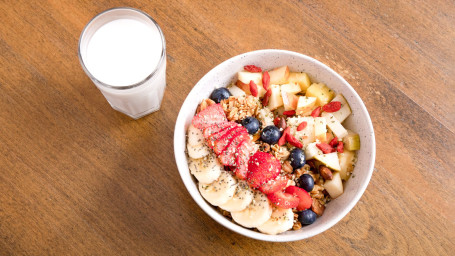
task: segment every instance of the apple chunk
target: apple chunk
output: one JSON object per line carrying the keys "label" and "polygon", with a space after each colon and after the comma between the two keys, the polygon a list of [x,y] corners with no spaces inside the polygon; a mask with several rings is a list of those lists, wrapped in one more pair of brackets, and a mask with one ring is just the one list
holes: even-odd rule
{"label": "apple chunk", "polygon": [[346,135],[347,137],[348,133],[347,131],[340,122],[336,119],[332,113],[323,112],[321,115],[323,119],[324,117],[326,120],[327,125],[333,133],[336,136],[340,139],[343,139]]}
{"label": "apple chunk", "polygon": [[297,105],[299,97],[291,93],[281,90],[281,94],[285,111],[294,110],[297,108]]}
{"label": "apple chunk", "polygon": [[331,101],[334,97],[334,92],[324,84],[322,83],[314,83],[307,89],[306,94],[307,97],[315,97],[317,98],[316,105],[319,106],[323,106]]}
{"label": "apple chunk", "polygon": [[327,191],[329,194],[333,199],[339,197],[342,193],[343,195],[343,185],[341,180],[340,173],[336,172],[333,175],[333,176],[332,180],[326,180],[323,186]]}
{"label": "apple chunk", "polygon": [[287,83],[289,84],[285,84],[281,85],[281,91],[285,91],[292,94],[296,94],[300,92],[301,90],[299,85],[294,83]]}
{"label": "apple chunk", "polygon": [[302,72],[290,72],[288,80],[289,83],[295,83],[299,85],[301,89],[301,91],[305,92],[306,91],[309,86],[310,88],[311,82],[309,77],[306,73]]}
{"label": "apple chunk", "polygon": [[319,161],[325,165],[329,168],[335,171],[340,171],[339,159],[337,154],[336,152],[332,152],[334,153],[330,153],[321,155],[315,155],[314,158]]}
{"label": "apple chunk", "polygon": [[326,137],[327,129],[327,122],[325,118],[321,117],[318,117],[314,118],[314,125],[315,135],[316,139],[317,139],[322,142],[327,142],[327,135]]}
{"label": "apple chunk", "polygon": [[355,158],[355,152],[344,149],[343,153],[338,153],[339,160],[340,166],[340,171],[341,179],[345,180],[349,180],[348,179],[354,168]]}
{"label": "apple chunk", "polygon": [[341,123],[352,113],[351,109],[348,103],[342,94],[337,94],[333,100],[331,101],[338,101],[341,103],[341,107],[340,110],[337,111],[332,113],[335,118]]}
{"label": "apple chunk", "polygon": [[283,106],[283,99],[282,101],[280,86],[275,84],[272,84],[270,88],[271,92],[271,95],[269,101],[268,106],[270,110],[274,110],[282,106]]}
{"label": "apple chunk", "polygon": [[270,83],[273,84],[283,84],[287,83],[289,75],[289,70],[288,66],[284,66],[268,71],[270,78]]}
{"label": "apple chunk", "polygon": [[315,104],[317,98],[313,97],[300,96],[298,100],[297,106],[296,109],[296,114],[302,116],[310,115]]}
{"label": "apple chunk", "polygon": [[[238,81],[237,79],[236,86],[245,92],[246,94],[251,95],[250,89],[249,82],[246,84],[239,80]],[[263,85],[257,85],[258,93],[258,97],[263,97],[266,92],[266,90],[261,86]]]}

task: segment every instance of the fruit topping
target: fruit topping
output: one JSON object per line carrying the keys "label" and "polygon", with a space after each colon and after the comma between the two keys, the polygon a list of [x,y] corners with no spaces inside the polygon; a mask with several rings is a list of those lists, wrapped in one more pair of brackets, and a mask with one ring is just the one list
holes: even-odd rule
{"label": "fruit topping", "polygon": [[323,106],[322,109],[324,112],[328,112],[330,113],[338,111],[341,109],[341,102],[337,101],[333,101]]}
{"label": "fruit topping", "polygon": [[317,217],[316,213],[311,210],[306,210],[301,212],[300,211],[298,218],[302,225],[309,225],[315,222]]}
{"label": "fruit topping", "polygon": [[271,194],[281,190],[285,188],[289,180],[289,179],[284,176],[278,176],[278,177],[272,180],[271,180],[264,184],[259,187],[259,190],[264,193],[267,194]]}
{"label": "fruit topping", "polygon": [[267,195],[268,199],[276,206],[280,208],[286,209],[293,208],[297,207],[299,204],[299,198],[294,196],[294,195],[280,191],[277,191],[277,192],[270,194]]}
{"label": "fruit topping", "polygon": [[[218,132],[216,132],[207,137],[206,136],[207,144],[213,149],[216,143],[221,139],[225,137],[233,130],[238,128],[240,126],[236,123],[234,122],[230,122],[227,124],[231,124],[231,125],[223,129]],[[205,129],[209,129],[211,126],[210,127]]]}
{"label": "fruit topping", "polygon": [[262,72],[262,69],[261,68],[254,65],[246,65],[245,67],[244,65],[244,70],[250,72]]}
{"label": "fruit topping", "polygon": [[271,145],[276,144],[280,138],[281,136],[281,134],[280,129],[273,125],[271,125],[264,128],[261,133],[261,140]]}
{"label": "fruit topping", "polygon": [[229,143],[226,147],[224,151],[218,156],[221,163],[225,165],[226,166],[235,166],[236,164],[236,155],[238,146],[244,141],[248,140],[249,139],[248,134],[245,128],[242,127],[243,130],[242,130],[235,135],[235,136]]}
{"label": "fruit topping", "polygon": [[339,142],[338,143],[338,139],[339,138],[335,137],[330,141],[329,145],[332,147],[336,147],[337,146]]}
{"label": "fruit topping", "polygon": [[294,111],[296,110],[288,110],[290,111],[285,111],[284,110],[283,115],[290,116],[294,116],[296,112]]}
{"label": "fruit topping", "polygon": [[325,154],[329,154],[328,153],[334,152],[332,146],[328,145],[330,144],[323,143],[319,143],[315,145]]}
{"label": "fruit topping", "polygon": [[221,105],[219,104],[216,104],[209,106],[194,116],[192,122],[195,127],[202,130],[210,126],[227,122],[227,119],[223,109]]}
{"label": "fruit topping", "polygon": [[248,172],[248,163],[250,156],[254,151],[254,145],[255,144],[250,141],[244,141],[238,146],[237,150],[236,163],[236,168],[234,169],[234,173],[236,177],[242,180],[246,180]]}
{"label": "fruit topping", "polygon": [[308,174],[303,174],[299,179],[299,187],[303,189],[308,192],[310,192],[313,190],[314,186],[314,180],[312,176]]}
{"label": "fruit topping", "polygon": [[[268,72],[266,70],[263,74],[262,83],[264,84],[262,84],[264,89],[268,91],[269,90],[270,82],[270,77]],[[265,103],[264,105],[266,105]]]}
{"label": "fruit topping", "polygon": [[252,96],[257,97],[258,95],[258,88],[256,84],[255,84],[253,80],[250,80],[249,84],[249,88]]}
{"label": "fruit topping", "polygon": [[318,107],[312,111],[311,114],[312,117],[319,117],[321,112],[321,107]]}
{"label": "fruit topping", "polygon": [[301,122],[297,128],[297,131],[301,131],[306,128],[307,124],[306,120],[305,122],[304,120],[302,123]]}
{"label": "fruit topping", "polygon": [[271,95],[272,93],[273,92],[269,89],[268,89],[265,94],[263,98],[262,103],[263,106],[267,106]]}
{"label": "fruit topping", "polygon": [[279,147],[280,146],[283,146],[286,142],[286,135],[290,132],[290,128],[288,126],[283,132],[281,137],[278,142]]}
{"label": "fruit topping", "polygon": [[270,180],[275,179],[279,174],[281,169],[281,165],[279,160],[272,155],[268,153],[258,151],[252,156],[250,158],[248,162],[248,168],[247,181],[251,187],[256,188],[264,184]]}
{"label": "fruit topping", "polygon": [[303,167],[305,164],[306,163],[305,154],[303,150],[299,148],[294,148],[290,153],[289,159],[293,168],[293,169],[297,169]]}
{"label": "fruit topping", "polygon": [[215,124],[206,128],[203,130],[203,134],[204,138],[208,138],[211,136],[233,127],[237,125],[235,122],[224,122],[226,123]]}
{"label": "fruit topping", "polygon": [[229,144],[233,138],[234,139],[236,137],[237,133],[240,133],[244,131],[245,130],[244,127],[240,126],[237,126],[225,133],[224,135],[214,142],[213,150],[214,150],[217,155],[221,154]]}
{"label": "fruit topping", "polygon": [[242,120],[241,124],[246,128],[249,134],[256,134],[260,127],[260,123],[259,122],[256,118],[249,116]]}
{"label": "fruit topping", "polygon": [[286,141],[293,146],[297,147],[298,148],[302,148],[303,146],[304,145],[289,132],[287,133],[286,134]]}
{"label": "fruit topping", "polygon": [[230,92],[227,88],[221,87],[223,88],[218,88],[213,91],[210,96],[210,99],[216,102],[216,103],[220,103],[222,100],[227,99],[231,96],[232,96]]}
{"label": "fruit topping", "polygon": [[343,153],[344,151],[344,143],[343,142],[339,142],[336,148],[336,149],[339,153]]}
{"label": "fruit topping", "polygon": [[303,189],[296,186],[290,186],[285,189],[285,192],[295,196],[300,199],[297,207],[298,212],[299,211],[305,210],[310,208],[312,204],[312,199],[308,192]]}

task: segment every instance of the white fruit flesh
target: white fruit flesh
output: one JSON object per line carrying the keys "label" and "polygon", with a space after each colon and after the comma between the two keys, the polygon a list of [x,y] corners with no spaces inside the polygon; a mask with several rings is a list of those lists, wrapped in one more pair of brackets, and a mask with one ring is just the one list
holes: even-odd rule
{"label": "white fruit flesh", "polygon": [[288,79],[288,82],[293,83],[297,83],[301,87],[301,91],[305,92],[307,89],[311,84],[310,78],[309,77],[306,73],[302,72],[290,72]]}
{"label": "white fruit flesh", "polygon": [[199,182],[205,184],[209,184],[218,179],[221,173],[224,168],[222,164],[218,160],[214,153],[210,153],[210,154],[203,158],[197,159],[190,159],[189,164],[189,168],[190,172],[194,175]]}
{"label": "white fruit flesh", "polygon": [[199,183],[199,190],[202,196],[212,205],[217,206],[225,203],[232,198],[235,192],[237,186],[237,182],[235,178],[228,172],[223,170],[220,175],[218,179],[211,183],[207,184]]}
{"label": "white fruit flesh", "polygon": [[300,92],[301,90],[300,86],[298,84],[294,83],[287,83],[289,84],[285,84],[281,85],[281,91],[283,92],[287,92],[292,94],[296,94]]}
{"label": "white fruit flesh", "polygon": [[300,96],[298,100],[296,111],[296,114],[302,116],[310,115],[315,104],[317,98],[313,97]]}
{"label": "white fruit flesh", "polygon": [[231,85],[228,89],[230,92],[232,96],[237,97],[242,96],[247,94],[241,89],[235,85]]}
{"label": "white fruit flesh", "polygon": [[268,71],[270,78],[270,83],[273,84],[282,84],[287,83],[289,75],[289,70],[288,66],[284,66]]}
{"label": "white fruit flesh", "polygon": [[314,123],[315,129],[314,127],[315,133],[315,138],[321,141],[322,142],[326,142],[327,138],[326,139],[327,127],[327,122],[325,118],[321,117],[318,117],[314,118]]}
{"label": "white fruit flesh", "polygon": [[280,86],[275,84],[272,84],[270,90],[271,88],[271,95],[269,101],[268,106],[270,110],[274,110],[278,108],[279,107],[283,106],[283,101],[281,95]]}
{"label": "white fruit flesh", "polygon": [[322,83],[314,83],[307,89],[306,94],[307,97],[315,97],[317,98],[316,105],[319,106],[323,106],[332,100],[334,96],[334,92],[324,84]]}
{"label": "white fruit flesh", "polygon": [[282,90],[281,93],[282,98],[285,111],[294,110],[297,108],[297,105],[299,97],[293,94]]}
{"label": "white fruit flesh", "polygon": [[187,144],[187,151],[189,156],[194,159],[198,159],[206,156],[210,153],[210,149],[209,148],[204,141],[203,143],[195,145]]}
{"label": "white fruit flesh", "polygon": [[314,158],[317,155],[323,155],[323,152],[316,146],[317,142],[314,142],[307,145],[304,151],[305,151],[305,158],[306,160],[310,160]]}
{"label": "white fruit flesh", "polygon": [[241,211],[243,210],[252,202],[254,193],[253,192],[253,191],[249,186],[246,181],[240,180],[238,182],[237,188],[235,192],[233,197],[228,201],[224,204],[218,206],[227,211]]}
{"label": "white fruit flesh", "polygon": [[[298,116],[297,117],[293,117],[287,118],[287,126],[290,127],[290,131],[292,135],[300,141],[301,141],[304,147],[309,144],[315,141],[315,133],[314,126],[315,122],[313,117],[310,116],[306,117],[302,117]],[[303,122],[307,122],[307,126],[302,130],[301,131],[297,131],[297,127]]]}
{"label": "white fruit flesh", "polygon": [[268,220],[263,224],[257,227],[260,232],[268,234],[273,235],[284,232],[292,228],[294,223],[294,214],[291,209],[274,208],[271,216],[269,220]]}
{"label": "white fruit flesh", "polygon": [[248,228],[252,228],[257,227],[263,224],[271,217],[272,211],[272,207],[266,195],[259,191],[255,191],[254,196],[252,201],[244,210],[235,212],[231,212],[231,215],[234,221],[243,226]]}
{"label": "white fruit flesh", "polygon": [[187,134],[188,138],[188,144],[192,145],[196,145],[201,144],[205,141],[203,134],[201,130],[193,126],[193,124],[190,124],[188,128]]}
{"label": "white fruit flesh", "polygon": [[340,168],[338,156],[336,152],[332,152],[334,153],[330,153],[321,155],[315,155],[314,158],[322,163],[331,169],[336,171],[340,171]]}
{"label": "white fruit flesh", "polygon": [[343,194],[343,186],[341,178],[339,172],[335,172],[334,174],[333,172],[333,176],[332,180],[326,180],[323,186],[325,186],[324,187],[333,199],[334,199]]}
{"label": "white fruit flesh", "polygon": [[240,71],[242,72],[238,72],[238,80],[245,84],[249,84],[251,80],[257,85],[262,85],[262,74],[261,72],[253,73],[254,72]]}
{"label": "white fruit flesh", "polygon": [[350,177],[350,173],[353,171],[355,158],[355,153],[352,151],[351,151],[344,149],[343,153],[338,153],[339,160],[340,166],[340,175],[342,180],[346,180]]}
{"label": "white fruit flesh", "polygon": [[339,94],[335,96],[335,98],[331,101],[339,101],[341,104],[341,109],[337,111],[332,113],[335,118],[341,123],[352,113],[351,109],[348,103],[342,94]]}
{"label": "white fruit flesh", "polygon": [[347,131],[339,121],[334,117],[332,113],[323,112],[321,115],[322,117],[326,119],[326,121],[327,125],[333,133],[334,135],[338,137],[338,139],[343,139],[348,133]]}

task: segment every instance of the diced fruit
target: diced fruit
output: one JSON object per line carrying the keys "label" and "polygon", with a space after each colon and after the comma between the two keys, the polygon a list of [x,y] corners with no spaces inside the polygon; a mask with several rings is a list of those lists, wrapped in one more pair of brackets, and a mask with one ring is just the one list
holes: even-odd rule
{"label": "diced fruit", "polygon": [[321,116],[326,119],[327,126],[328,126],[335,136],[336,136],[340,139],[343,139],[348,133],[347,131],[340,122],[336,119],[332,113],[323,112]]}
{"label": "diced fruit", "polygon": [[244,84],[245,84],[249,85],[250,81],[252,81],[257,85],[262,85],[262,73],[251,72],[245,71],[241,71],[239,72],[238,73],[238,80]]}
{"label": "diced fruit", "polygon": [[307,97],[315,97],[317,98],[316,105],[321,106],[323,106],[331,101],[334,97],[335,96],[333,91],[324,84],[322,83],[314,83],[307,89],[306,94]]}
{"label": "diced fruit", "polygon": [[325,186],[324,187],[332,198],[334,199],[343,194],[343,186],[339,172],[335,172],[334,174],[333,172],[333,176],[332,180],[326,180],[323,186]]}
{"label": "diced fruit", "polygon": [[227,99],[231,96],[232,96],[230,92],[227,88],[221,87],[223,88],[218,88],[213,91],[210,96],[210,99],[216,102],[216,103],[220,103],[222,100]]}
{"label": "diced fruit", "polygon": [[298,84],[294,83],[287,83],[289,84],[285,84],[281,85],[281,91],[283,92],[287,92],[292,94],[296,94],[300,92],[301,90],[300,86]]}
{"label": "diced fruit", "polygon": [[285,192],[293,195],[299,198],[299,202],[297,208],[298,211],[302,211],[307,209],[311,207],[312,203],[312,199],[308,192],[301,188],[296,186],[288,186],[285,190]]}
{"label": "diced fruit", "polygon": [[252,156],[250,158],[248,162],[248,170],[247,181],[251,187],[256,188],[269,181],[276,178],[279,174],[281,169],[281,165],[279,160],[272,155],[268,153],[258,151]]}
{"label": "diced fruit", "polygon": [[327,122],[325,118],[321,117],[317,117],[313,120],[315,121],[314,126],[315,124],[315,138],[321,141],[322,142],[328,142],[326,141],[327,139],[326,135],[327,131]]}
{"label": "diced fruit", "polygon": [[246,180],[248,172],[248,162],[251,154],[253,153],[254,149],[254,143],[248,140],[249,141],[245,141],[239,145],[237,149],[236,164],[236,168],[234,169],[234,173],[236,177],[242,180]]}
{"label": "diced fruit", "polygon": [[304,166],[306,162],[304,151],[299,148],[294,148],[290,153],[289,158],[292,166],[294,170],[300,168]]}
{"label": "diced fruit", "polygon": [[236,125],[238,125],[234,122],[224,122],[226,123],[216,124],[208,127],[203,130],[203,137],[206,138],[227,128]]}
{"label": "diced fruit", "polygon": [[342,153],[343,153],[344,149],[344,145],[343,142],[339,142],[336,148],[337,152]]}
{"label": "diced fruit", "polygon": [[304,189],[305,191],[310,192],[313,190],[314,186],[314,180],[312,176],[308,174],[303,174],[299,179],[299,184],[300,188]]}
{"label": "diced fruit", "polygon": [[268,90],[270,86],[270,77],[268,72],[266,70],[263,74],[262,82],[263,84],[263,88],[266,90]]}
{"label": "diced fruit", "polygon": [[332,113],[337,111],[341,109],[341,102],[337,101],[331,101],[322,107],[322,110],[325,112]]}
{"label": "diced fruit", "polygon": [[247,94],[241,89],[235,85],[232,85],[228,87],[228,89],[232,96],[237,97],[243,96]]}
{"label": "diced fruit", "polygon": [[317,217],[316,213],[315,213],[311,210],[307,210],[300,212],[298,215],[298,219],[302,225],[309,225],[315,222]]}
{"label": "diced fruit", "polygon": [[287,82],[288,80],[289,74],[289,70],[288,66],[284,66],[268,71],[270,78],[270,83],[273,84],[283,84]]}
{"label": "diced fruit", "polygon": [[299,96],[297,96],[291,93],[285,91],[281,91],[281,94],[285,111],[294,110],[296,110],[299,98]]}
{"label": "diced fruit", "polygon": [[332,113],[337,120],[341,123],[352,113],[351,109],[348,103],[342,94],[337,94],[333,100],[331,102],[338,101],[341,103],[341,109],[333,113]]}
{"label": "diced fruit", "polygon": [[258,97],[258,86],[252,81],[250,81],[249,84],[251,95],[255,97]]}
{"label": "diced fruit", "polygon": [[249,72],[262,72],[262,69],[261,68],[254,65],[248,65],[244,66],[244,69]]}
{"label": "diced fruit", "polygon": [[194,116],[192,122],[194,127],[195,127],[202,130],[208,127],[216,124],[220,124],[228,121],[225,114],[221,104],[215,104],[210,106],[209,106]]}
{"label": "diced fruit", "polygon": [[246,130],[246,129],[242,127],[243,130],[241,132],[237,133],[235,137],[231,140],[222,153],[218,155],[218,157],[221,163],[226,166],[235,166],[236,164],[236,155],[238,146],[243,142],[250,139]]}
{"label": "diced fruit", "polygon": [[326,143],[317,143],[316,145],[324,154],[331,153],[334,151],[333,147],[330,145]]}
{"label": "diced fruit", "polygon": [[284,176],[278,176],[278,177],[272,180],[271,180],[264,184],[259,187],[259,190],[262,192],[266,194],[271,194],[281,190],[285,188],[289,180],[289,179]]}
{"label": "diced fruit", "polygon": [[241,124],[246,128],[249,134],[254,134],[259,130],[260,126],[260,125],[259,121],[255,118],[250,116],[251,117],[246,117],[246,118],[242,120]]}
{"label": "diced fruit", "polygon": [[261,133],[261,140],[271,145],[276,144],[280,138],[281,137],[281,133],[279,129],[276,126],[272,125],[271,125],[264,128]]}
{"label": "diced fruit", "polygon": [[339,142],[338,143],[338,138],[337,137],[333,137],[335,138],[331,139],[329,145],[332,147],[336,147],[337,146]]}
{"label": "diced fruit", "polygon": [[285,193],[281,191],[277,191],[276,193],[270,194],[267,195],[268,199],[276,206],[280,208],[287,209],[294,208],[298,206],[299,204],[299,198],[291,194]]}
{"label": "diced fruit", "polygon": [[234,139],[236,137],[237,133],[239,133],[243,132],[245,128],[240,126],[236,126],[235,128],[231,129],[228,131],[221,137],[216,140],[212,140],[214,141],[213,151],[214,150],[217,155],[221,154],[229,144],[233,138]]}
{"label": "diced fruit", "polygon": [[269,98],[268,106],[270,110],[274,110],[282,106],[283,106],[283,101],[281,95],[280,86],[275,84],[272,84],[270,87],[271,93],[270,100]]}
{"label": "diced fruit", "polygon": [[288,79],[288,82],[293,83],[297,83],[300,87],[301,89],[304,93],[311,84],[309,76],[306,73],[302,72],[290,72]]}
{"label": "diced fruit", "polygon": [[359,150],[360,148],[360,138],[358,134],[356,133],[349,133],[348,135],[343,138],[344,146],[345,149],[348,150],[352,151]]}
{"label": "diced fruit", "polygon": [[311,112],[311,116],[315,118],[315,117],[319,117],[321,112],[321,107],[317,107]]}
{"label": "diced fruit", "polygon": [[331,169],[336,171],[340,171],[340,168],[338,156],[336,152],[332,152],[334,153],[322,154],[324,155],[317,155],[313,157]]}
{"label": "diced fruit", "polygon": [[297,106],[296,109],[296,114],[302,116],[310,115],[314,106],[316,102],[316,98],[314,97],[300,96],[298,100]]}
{"label": "diced fruit", "polygon": [[310,160],[314,158],[317,155],[322,155],[323,153],[316,145],[319,143],[315,142],[313,143],[308,144],[306,148],[305,149],[305,154],[306,160]]}
{"label": "diced fruit", "polygon": [[348,179],[350,175],[349,174],[353,171],[354,167],[355,153],[352,151],[345,150],[341,153],[338,153],[339,162],[340,166],[340,176],[342,180],[346,180]]}
{"label": "diced fruit", "polygon": [[333,132],[328,131],[326,134],[327,142],[329,142],[333,140],[334,138],[333,134],[331,133]]}
{"label": "diced fruit", "polygon": [[[227,126],[221,130],[213,133],[208,136],[205,136],[206,132],[207,129],[211,129],[212,126],[209,127],[204,130],[204,135],[210,148],[214,148],[216,142],[222,138],[224,138],[226,134],[230,133],[232,130],[238,128],[239,126],[237,123],[233,122],[228,122],[229,126]],[[207,134],[209,133],[208,131]]]}

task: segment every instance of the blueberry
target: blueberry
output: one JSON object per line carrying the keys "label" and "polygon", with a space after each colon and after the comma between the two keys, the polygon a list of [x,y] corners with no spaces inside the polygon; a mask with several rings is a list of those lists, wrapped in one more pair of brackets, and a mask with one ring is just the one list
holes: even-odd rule
{"label": "blueberry", "polygon": [[298,214],[298,219],[301,223],[303,225],[309,225],[315,222],[315,221],[317,217],[316,213],[315,213],[311,210],[308,209],[303,211]]}
{"label": "blueberry", "polygon": [[299,179],[299,187],[300,187],[308,192],[312,191],[314,187],[314,180],[312,176],[308,174],[303,174]]}
{"label": "blueberry", "polygon": [[261,140],[271,145],[277,143],[281,136],[281,134],[280,129],[273,125],[272,125],[265,127],[262,131],[261,136]]}
{"label": "blueberry", "polygon": [[260,127],[260,125],[259,121],[255,118],[250,116],[251,117],[246,117],[246,118],[242,120],[241,124],[246,128],[249,134],[256,134]]}
{"label": "blueberry", "polygon": [[220,103],[222,100],[227,99],[231,96],[231,94],[227,88],[222,87],[222,88],[215,89],[210,96],[210,99],[216,102],[216,103]]}
{"label": "blueberry", "polygon": [[291,165],[293,168],[293,169],[297,169],[302,167],[305,165],[306,161],[305,155],[303,151],[302,150],[298,148],[294,148],[290,153],[290,157]]}

